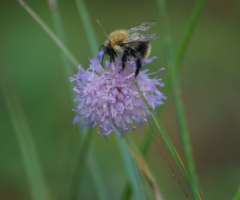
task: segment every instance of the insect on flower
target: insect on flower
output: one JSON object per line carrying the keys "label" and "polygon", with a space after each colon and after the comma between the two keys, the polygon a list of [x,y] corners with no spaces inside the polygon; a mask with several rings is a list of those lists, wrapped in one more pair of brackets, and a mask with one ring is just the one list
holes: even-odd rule
{"label": "insect on flower", "polygon": [[[155,21],[147,21],[128,29],[127,30],[123,29],[116,30],[109,34],[108,38],[105,42],[100,48],[103,48],[104,52],[104,54],[106,54],[110,56],[110,62],[115,62],[115,57],[120,56],[121,58],[122,66],[122,70],[124,70],[126,63],[127,59],[132,57],[136,59],[136,66],[135,77],[138,75],[142,65],[141,61],[146,59],[150,56],[151,48],[150,41],[155,40],[159,37],[158,35],[154,34],[140,34],[136,31],[145,31],[155,24]],[[103,59],[104,55],[103,55],[102,60],[103,62]]]}
{"label": "insect on flower", "polygon": [[[83,129],[90,125],[99,128],[98,134],[107,138],[108,135],[116,131],[122,135],[126,132],[133,130],[145,123],[150,115],[149,109],[144,102],[141,96],[135,86],[132,80],[135,71],[136,65],[134,60],[128,61],[126,62],[126,66],[130,72],[130,74],[125,70],[119,73],[122,63],[119,57],[116,57],[114,64],[114,68],[111,62],[107,60],[105,64],[107,68],[103,69],[101,63],[101,57],[90,59],[90,64],[89,68],[85,70],[80,66],[77,74],[69,79],[77,84],[73,89],[77,95],[74,101],[78,103],[77,107],[73,109],[77,114],[73,122],[74,124],[81,123]],[[138,85],[145,98],[149,105],[153,109],[163,104],[166,97],[160,90],[164,85],[161,79],[148,77],[148,69],[144,69],[138,76]],[[143,65],[150,63],[157,59],[155,55],[154,57],[144,60]]]}

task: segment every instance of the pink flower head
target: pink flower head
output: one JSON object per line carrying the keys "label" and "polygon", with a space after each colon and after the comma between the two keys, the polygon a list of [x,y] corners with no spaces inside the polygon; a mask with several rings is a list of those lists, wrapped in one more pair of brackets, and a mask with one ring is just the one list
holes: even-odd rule
{"label": "pink flower head", "polygon": [[[128,61],[126,63],[126,69],[122,71],[122,64],[119,58],[116,58],[115,62],[111,63],[106,60],[106,66],[104,69],[100,62],[100,56],[97,58],[90,59],[90,66],[86,71],[80,66],[77,74],[70,78],[70,81],[74,81],[78,84],[72,89],[77,95],[74,101],[79,103],[77,107],[72,110],[78,113],[74,119],[73,123],[76,124],[85,118],[85,123],[81,126],[84,128],[92,124],[95,128],[97,125],[100,129],[98,134],[107,136],[116,130],[120,133],[128,132],[130,130],[136,130],[136,125],[139,126],[145,122],[146,122],[150,112],[136,88],[132,79],[135,79],[134,75],[136,67],[136,64],[134,60]],[[142,70],[136,78],[137,84],[151,107],[154,109],[163,103],[162,99],[165,99],[165,95],[157,89],[157,86],[162,87],[163,83],[158,79],[155,78],[151,79],[147,74],[147,70]],[[143,66],[151,62],[157,58],[155,57],[142,61]]]}

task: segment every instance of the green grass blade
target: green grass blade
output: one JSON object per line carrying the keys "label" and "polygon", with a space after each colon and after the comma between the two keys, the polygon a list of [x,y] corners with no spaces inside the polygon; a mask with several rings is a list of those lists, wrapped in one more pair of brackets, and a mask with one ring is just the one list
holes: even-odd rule
{"label": "green grass blade", "polygon": [[[66,48],[66,42],[65,35],[61,19],[61,17],[59,9],[57,0],[48,0],[50,11],[52,18],[53,27],[56,34],[65,46]],[[65,82],[69,89],[69,96],[73,99],[75,94],[72,92],[73,84],[73,83],[69,81],[69,77],[70,77],[74,74],[73,69],[70,64],[70,62],[66,58],[61,50],[59,50],[60,56],[61,62],[62,60],[62,65],[65,77]],[[55,195],[55,199],[57,199],[61,198],[59,195],[59,191],[63,191],[67,192],[66,189],[66,184],[61,184],[57,187],[56,188]],[[64,160],[59,164],[58,169],[59,167],[59,172],[63,172],[65,170],[66,166],[67,165],[62,163],[66,161]],[[59,173],[58,175],[61,182],[64,183],[65,183],[65,177]],[[59,156],[62,157],[61,153],[62,149],[59,152]],[[74,106],[72,102],[73,108]]]}
{"label": "green grass blade", "polygon": [[39,159],[36,151],[36,147],[33,139],[31,133],[27,120],[22,109],[17,91],[12,83],[11,79],[6,72],[2,69],[0,73],[0,84],[2,89],[9,113],[13,128],[15,132],[16,138],[20,148],[20,152],[22,157],[30,189],[31,197],[34,200],[50,200],[50,198],[47,186],[43,176],[43,173],[41,168]]}
{"label": "green grass blade", "polygon": [[237,191],[235,195],[232,200],[240,200],[240,186],[239,186]]}
{"label": "green grass blade", "polygon": [[86,33],[87,38],[92,52],[93,56],[96,56],[98,52],[99,47],[97,41],[96,36],[93,30],[93,28],[91,24],[90,18],[88,14],[88,13],[84,0],[76,0],[77,7],[84,27],[84,29]]}
{"label": "green grass blade", "polygon": [[182,39],[176,55],[175,63],[175,67],[178,68],[182,60],[185,53],[190,40],[192,36],[197,23],[204,4],[206,0],[198,0],[193,10],[191,15],[190,20],[187,27],[183,37]]}
{"label": "green grass blade", "polygon": [[[175,62],[175,66],[178,71],[181,62],[185,53],[190,40],[197,22],[200,16],[205,0],[198,0],[192,12],[189,23],[187,27],[184,35],[177,52],[177,58]],[[151,143],[151,134],[145,134],[144,138],[142,144],[141,142],[140,150],[144,156],[145,156],[148,151],[149,148]],[[165,86],[164,89],[166,94],[169,93],[170,87],[170,74],[168,74],[165,82]],[[129,188],[129,183],[127,187],[127,184],[125,187],[124,194],[126,195],[130,195],[131,191],[131,188]],[[161,115],[164,105],[162,107],[158,109],[158,113]],[[154,129],[156,128],[154,127],[153,127]],[[150,131],[153,132],[153,130]]]}
{"label": "green grass blade", "polygon": [[[189,23],[187,27],[184,35],[179,47],[178,48],[175,64],[176,69],[178,70],[180,66],[180,64],[186,51],[188,45],[192,36],[201,12],[204,4],[205,2],[205,0],[198,0],[192,12]],[[151,135],[149,134],[145,134],[143,141],[140,148],[143,155],[145,155],[148,151],[150,145],[151,139]],[[168,94],[170,89],[170,74],[168,73],[165,81],[165,85],[164,90],[166,94]],[[164,106],[164,105],[158,109],[158,113],[160,116],[163,110]],[[153,132],[153,131],[154,130],[150,131]]]}
{"label": "green grass blade", "polygon": [[[198,0],[192,12],[189,22],[182,39],[177,52],[175,62],[175,68],[178,70],[180,66],[180,65],[189,43],[195,29],[197,23],[200,17],[201,12],[203,8],[204,4],[206,0]],[[166,93],[168,93],[170,89],[171,80],[171,76],[169,72],[167,75],[167,76],[164,89]]]}
{"label": "green grass blade", "polygon": [[74,165],[74,168],[71,174],[70,175],[70,183],[68,189],[68,199],[73,200],[77,198],[78,191],[80,183],[80,181],[82,178],[84,171],[86,168],[86,163],[85,165],[86,160],[86,156],[87,156],[91,140],[93,133],[87,132],[84,133],[86,134],[82,133],[80,134],[85,136],[81,143],[77,159]]}
{"label": "green grass blade", "polygon": [[83,141],[80,148],[77,159],[76,163],[74,164],[74,168],[70,175],[70,183],[68,187],[68,199],[77,199],[78,192],[77,191],[81,182],[83,175],[83,174],[87,167],[90,173],[90,175],[95,191],[94,191],[97,195],[98,199],[103,200],[108,200],[107,191],[105,184],[100,174],[101,174],[100,170],[99,169],[98,164],[96,161],[95,155],[93,153],[93,149],[90,149],[91,143],[91,138],[94,133],[94,131],[90,129],[89,130],[83,131],[81,132],[80,136]]}
{"label": "green grass blade", "polygon": [[[132,79],[134,84],[137,89],[138,92],[142,98],[145,104],[149,109],[151,116],[155,124],[157,129],[163,138],[166,144],[174,159],[183,175],[188,182],[191,187],[191,182],[190,177],[187,171],[185,166],[184,165],[182,160],[172,142],[170,138],[160,122],[153,111],[151,107],[148,103],[146,99],[142,93],[135,79]],[[126,191],[128,192],[127,189]]]}
{"label": "green grass blade", "polygon": [[[126,143],[130,153],[133,158],[141,171],[150,188],[151,188],[152,195],[156,196],[155,197],[155,199],[161,200],[162,199],[159,188],[148,167],[142,155],[132,140],[127,136],[125,136],[127,143]],[[129,199],[132,194],[132,188],[130,182],[128,181],[125,186],[121,198],[121,200]]]}
{"label": "green grass blade", "polygon": [[188,173],[185,166],[184,165],[182,160],[173,144],[170,138],[160,122],[159,123],[158,119],[152,111],[151,114],[155,124],[156,124],[157,128],[162,136],[166,144],[172,155],[180,170],[190,185],[191,185],[191,181]]}
{"label": "green grass blade", "polygon": [[[101,179],[97,165],[98,164],[94,161],[93,154],[89,152],[89,165],[88,163],[89,168],[87,169],[91,170],[90,174],[97,196],[102,200],[107,200],[107,194],[102,179]],[[53,0],[49,0],[49,5],[51,9],[51,12],[55,31],[63,43],[66,44],[64,35],[64,31],[62,26],[60,14],[58,10],[57,1]],[[86,162],[76,162],[76,164],[75,168],[78,169],[75,173],[74,178],[72,181],[72,185],[70,186],[72,190],[72,196],[76,196],[73,194],[76,194],[77,186],[80,185],[82,179],[82,175],[85,169],[85,166]],[[67,79],[69,87],[69,91],[72,91],[72,84],[68,81],[68,78],[73,75],[73,73],[67,61],[64,56],[62,56],[66,77],[66,81]],[[81,157],[86,154],[90,145],[90,140],[87,139],[88,143],[84,148],[83,146],[79,152],[78,158],[81,159],[85,159]],[[91,134],[88,129],[83,134],[81,130],[82,129],[78,129],[80,134],[81,134],[81,139],[83,135],[87,136],[91,136]],[[71,96],[73,100],[74,94],[71,92],[71,93]],[[84,151],[86,152],[81,152]]]}
{"label": "green grass blade", "polygon": [[[139,200],[144,199],[143,194],[142,188],[142,184],[140,181],[139,174],[136,166],[132,158],[128,149],[128,147],[124,139],[120,139],[117,135],[116,138],[117,142],[119,146],[119,147],[123,160],[124,164],[126,168],[126,172],[129,179],[128,179],[133,191],[133,196],[135,200]],[[116,130],[115,131],[117,134]]]}
{"label": "green grass blade", "polygon": [[77,68],[77,67],[80,63],[68,50],[58,38],[51,30],[41,19],[26,3],[22,0],[18,0],[19,2],[22,6],[30,15],[41,27],[49,36],[55,43],[63,53],[69,61],[73,67]]}
{"label": "green grass blade", "polygon": [[163,0],[157,0],[158,4],[160,17],[161,21],[161,28],[163,37],[164,48],[166,53],[168,65],[171,76],[171,87],[173,95],[174,102],[179,131],[182,143],[184,155],[185,157],[190,180],[191,193],[192,199],[200,199],[196,175],[192,153],[189,136],[187,125],[185,118],[184,110],[182,102],[180,98],[178,83],[175,65],[174,54],[170,36],[168,29],[167,20],[167,16],[165,6],[165,1]]}
{"label": "green grass blade", "polygon": [[177,164],[180,170],[189,184],[191,184],[191,180],[190,179],[187,171],[184,165],[182,160],[179,155],[170,138],[160,122],[151,108],[151,107],[148,103],[146,99],[142,93],[138,85],[137,84],[135,79],[133,79],[134,84],[143,100],[146,105],[149,109],[151,116],[155,124],[157,129],[163,138],[168,148]]}
{"label": "green grass blade", "polygon": [[[55,0],[48,0],[49,5],[52,17],[53,25],[54,25],[54,29],[56,33],[61,40],[66,46],[66,41],[63,27],[60,14],[58,7],[58,2]],[[85,169],[86,162],[76,162],[75,169],[76,167],[76,169],[72,178],[71,183],[69,190],[71,189],[72,190],[70,196],[75,194],[77,189],[77,186],[79,186],[82,180],[82,176],[83,172]],[[69,77],[70,77],[74,74],[72,69],[68,61],[65,57],[61,51],[61,58],[63,63],[63,67],[65,72],[65,77],[68,85],[71,98],[72,99],[73,99],[75,94],[72,92],[73,84],[69,81]],[[84,132],[86,133],[80,133],[87,137],[85,143],[80,147],[80,151],[79,152],[78,157],[81,161],[82,158],[84,160],[90,146],[90,139],[92,134],[90,134],[88,129]],[[82,130],[78,128],[78,132],[82,132]],[[72,104],[73,106],[74,108],[74,104]]]}
{"label": "green grass blade", "polygon": [[[67,47],[67,43],[66,41],[65,34],[63,26],[61,19],[61,16],[58,5],[58,1],[56,0],[48,0],[49,8],[50,6],[50,12],[52,17],[53,27],[54,25],[54,30],[56,34],[62,42],[65,47]],[[70,63],[66,58],[62,52],[61,50],[60,53],[60,54],[63,65],[63,67],[65,74],[66,79],[69,86],[70,92],[72,89],[73,88],[71,82],[69,81],[69,77],[70,77],[74,74],[73,70],[70,65]],[[71,92],[71,97],[73,97],[73,93]]]}
{"label": "green grass blade", "polygon": [[[92,24],[90,20],[86,6],[84,1],[82,0],[77,0],[75,1],[77,6],[81,21],[82,21],[87,38],[93,56],[96,56],[98,52],[99,47],[97,41],[96,36],[93,29]],[[102,200],[106,200],[108,199],[107,194],[107,192],[104,181],[102,180],[97,162],[95,161],[93,151],[91,151],[89,155],[89,162],[90,174],[94,185],[98,195],[98,198]]]}
{"label": "green grass blade", "polygon": [[152,133],[154,133],[152,132],[156,129],[155,126],[151,126],[149,132],[151,132],[149,133],[144,135],[143,141],[140,146],[140,151],[143,156],[146,157],[148,151],[152,140],[151,134],[149,134]]}
{"label": "green grass blade", "polygon": [[[143,141],[140,146],[140,151],[142,155],[142,156],[146,157],[146,155],[150,146],[151,142],[151,134],[146,134],[148,133],[144,134],[144,138]],[[128,199],[129,199],[132,193],[132,190],[130,185],[129,182],[126,182],[125,187],[124,185],[124,189],[122,193],[121,200]],[[151,131],[150,129],[151,133],[155,128],[155,126],[151,126]]]}
{"label": "green grass blade", "polygon": [[[175,66],[177,70],[179,69],[181,61],[182,61],[183,57],[189,43],[197,22],[200,16],[205,0],[198,0],[192,12],[189,22],[182,40],[178,49],[175,64]],[[140,150],[144,156],[147,153],[150,146],[151,139],[151,135],[149,134],[145,134],[143,141],[141,144]],[[168,94],[170,89],[170,74],[168,74],[165,82],[165,86],[164,89],[166,94]],[[159,109],[158,113],[161,115],[164,105]],[[153,132],[153,131],[154,130],[150,131]]]}
{"label": "green grass blade", "polygon": [[89,158],[89,166],[90,176],[92,180],[94,187],[95,187],[96,195],[97,196],[99,200],[106,200],[110,199],[108,197],[106,188],[101,176],[100,177],[101,173],[99,169],[98,164],[94,158],[91,150],[90,155],[92,155],[90,160]]}
{"label": "green grass blade", "polygon": [[124,186],[124,188],[121,195],[120,200],[123,200],[130,199],[130,198],[132,194],[132,189],[130,184],[128,180],[127,181]]}
{"label": "green grass blade", "polygon": [[156,200],[161,200],[162,198],[160,192],[160,190],[156,182],[151,173],[147,164],[142,155],[134,143],[131,139],[130,137],[126,136],[126,139],[129,151],[131,152],[131,154],[138,166],[144,176],[150,187],[153,195],[154,195]]}

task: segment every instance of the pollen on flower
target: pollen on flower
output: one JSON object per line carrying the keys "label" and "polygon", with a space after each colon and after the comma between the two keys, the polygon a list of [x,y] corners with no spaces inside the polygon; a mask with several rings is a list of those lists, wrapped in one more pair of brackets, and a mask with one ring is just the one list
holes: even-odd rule
{"label": "pollen on flower", "polygon": [[[126,66],[127,70],[122,70],[122,64],[120,59],[116,58],[115,62],[111,63],[106,60],[106,66],[104,69],[100,62],[101,52],[99,52],[98,58],[90,59],[90,66],[86,71],[80,66],[77,74],[70,78],[70,81],[75,81],[77,85],[72,89],[77,95],[74,101],[79,103],[77,107],[73,109],[77,114],[73,121],[74,125],[83,120],[82,128],[85,128],[91,125],[100,129],[97,133],[106,137],[116,130],[117,131],[122,134],[131,130],[135,130],[137,126],[147,123],[147,119],[150,114],[149,107],[148,109],[133,82],[136,66],[135,60],[127,61]],[[147,74],[148,70],[142,70],[137,77],[136,80],[139,87],[152,109],[154,109],[163,103],[163,99],[165,99],[165,95],[157,89],[157,85],[162,88],[163,84],[160,79],[154,78],[151,79]],[[156,59],[156,57],[151,58],[143,61],[142,64],[145,65]]]}

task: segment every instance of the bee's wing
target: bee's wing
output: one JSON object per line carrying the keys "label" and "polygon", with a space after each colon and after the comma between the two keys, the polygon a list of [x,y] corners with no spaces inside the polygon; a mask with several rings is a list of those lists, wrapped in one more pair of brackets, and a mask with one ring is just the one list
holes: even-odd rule
{"label": "bee's wing", "polygon": [[140,34],[142,35],[138,34],[140,35],[134,35],[129,37],[129,38],[122,42],[122,44],[127,44],[141,42],[145,42],[155,40],[160,37],[156,34],[148,34],[144,35]]}
{"label": "bee's wing", "polygon": [[146,21],[148,22],[144,22],[140,24],[130,28],[131,29],[126,30],[129,32],[141,31],[145,31],[155,24],[155,21]]}

